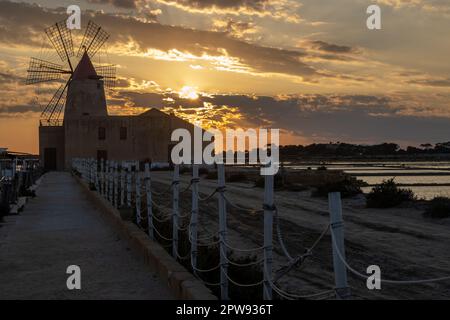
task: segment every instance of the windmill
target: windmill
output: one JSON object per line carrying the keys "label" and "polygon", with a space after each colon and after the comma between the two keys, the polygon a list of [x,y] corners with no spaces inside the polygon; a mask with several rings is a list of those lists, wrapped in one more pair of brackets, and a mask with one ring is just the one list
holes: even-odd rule
{"label": "windmill", "polygon": [[92,21],[88,22],[82,41],[75,56],[71,30],[66,25],[66,20],[63,20],[45,29],[45,33],[57,55],[61,61],[52,61],[31,57],[30,60],[26,82],[27,85],[47,82],[63,82],[53,95],[49,102],[42,111],[40,119],[42,124],[52,125],[60,123],[66,101],[67,90],[75,74],[83,72],[80,68],[87,63],[93,66],[95,77],[103,80],[104,87],[111,89],[115,86],[116,72],[116,66],[112,64],[92,64],[93,59],[109,38],[109,34],[103,29]]}

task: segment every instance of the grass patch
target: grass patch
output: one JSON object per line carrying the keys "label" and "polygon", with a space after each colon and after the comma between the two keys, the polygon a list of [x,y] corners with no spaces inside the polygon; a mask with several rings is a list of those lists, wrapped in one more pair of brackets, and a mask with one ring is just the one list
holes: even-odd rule
{"label": "grass patch", "polygon": [[372,208],[390,208],[399,205],[404,202],[416,200],[416,197],[412,190],[410,189],[399,188],[395,182],[393,178],[388,180],[384,180],[380,185],[375,186],[367,196],[367,207]]}

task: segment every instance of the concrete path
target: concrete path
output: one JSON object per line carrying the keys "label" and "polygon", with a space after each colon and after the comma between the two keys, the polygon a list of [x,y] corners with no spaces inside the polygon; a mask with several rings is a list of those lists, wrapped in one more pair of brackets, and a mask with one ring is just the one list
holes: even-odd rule
{"label": "concrete path", "polygon": [[[125,241],[120,239],[96,210],[92,203],[88,201],[77,182],[67,173],[54,173],[45,175],[34,199],[30,199],[20,216],[5,217],[6,223],[0,224],[0,299],[173,299],[168,289],[156,275],[152,274],[130,250]],[[67,275],[66,268],[70,265],[78,265],[81,269],[81,290],[68,290],[66,286]]]}

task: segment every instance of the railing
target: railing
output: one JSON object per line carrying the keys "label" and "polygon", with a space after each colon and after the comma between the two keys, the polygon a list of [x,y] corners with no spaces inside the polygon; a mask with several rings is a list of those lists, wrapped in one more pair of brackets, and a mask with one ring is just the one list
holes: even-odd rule
{"label": "railing", "polygon": [[[138,162],[99,161],[92,159],[74,159],[72,165],[77,173],[115,207],[132,209],[135,213],[135,223],[143,229],[143,212],[147,214],[148,235],[152,240],[159,241],[163,247],[171,248],[173,257],[180,262],[188,261],[193,274],[208,286],[220,288],[220,297],[224,300],[229,299],[229,284],[244,288],[262,286],[264,300],[272,300],[274,291],[280,298],[291,300],[304,299],[325,299],[333,296],[339,299],[349,298],[351,294],[347,278],[347,270],[366,281],[368,277],[352,268],[346,260],[345,253],[341,198],[340,193],[334,192],[329,194],[329,203],[330,223],[326,225],[311,247],[300,254],[293,255],[285,245],[279,219],[279,213],[274,201],[274,176],[265,176],[264,200],[260,208],[245,208],[241,205],[232,202],[226,194],[225,167],[222,163],[217,165],[217,184],[215,189],[204,197],[200,197],[198,189],[200,182],[198,165],[192,165],[191,180],[187,186],[181,187],[179,166],[175,165],[170,186],[161,192],[157,192],[153,186],[150,165],[146,162],[144,172],[140,171]],[[303,265],[313,253],[317,246],[329,233],[333,255],[333,265],[336,283],[327,290],[306,295],[286,291],[277,284],[278,280],[293,270]],[[229,242],[227,232],[227,206],[251,215],[259,214],[263,220],[263,243],[252,248],[243,248]],[[205,204],[214,199],[218,201],[218,217],[219,227],[216,233],[209,230],[199,236],[200,218],[199,204]],[[241,283],[232,278],[228,272],[229,266],[237,266],[241,268],[261,267],[262,279],[253,283]],[[214,266],[203,269],[198,266],[199,247],[210,247],[219,245],[220,261]],[[415,284],[450,280],[449,276],[420,280],[384,280],[384,282],[395,284]],[[191,211],[183,215],[179,210],[180,196],[190,190],[192,194]],[[273,273],[273,253],[274,245],[278,245],[286,261],[282,267]],[[238,252],[249,254],[255,254],[258,258],[254,261],[247,263],[233,261],[229,253]],[[201,274],[219,271],[220,281],[212,283],[205,280]],[[165,234],[159,227],[164,223],[171,223],[172,236]],[[171,193],[171,201],[165,205],[158,204],[158,199]],[[190,248],[189,253],[181,257],[179,249],[188,244]],[[179,237],[179,232],[187,232],[186,244]],[[273,243],[273,231],[277,234],[278,243]],[[189,225],[183,225],[183,219],[189,218]],[[170,214],[163,213],[171,208]]]}
{"label": "railing", "polygon": [[64,120],[54,119],[56,120],[42,120],[41,118],[40,122],[40,126],[47,127],[58,127],[63,126],[63,124]]}

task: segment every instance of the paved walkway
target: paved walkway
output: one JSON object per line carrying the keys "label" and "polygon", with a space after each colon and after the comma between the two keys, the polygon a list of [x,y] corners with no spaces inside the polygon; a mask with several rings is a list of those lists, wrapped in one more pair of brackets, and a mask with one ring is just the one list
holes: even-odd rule
{"label": "paved walkway", "polygon": [[[55,173],[45,175],[37,192],[37,197],[29,200],[20,216],[6,217],[6,223],[0,226],[0,299],[172,299],[170,292],[157,276],[151,273],[129,249],[125,240],[120,239],[96,210],[92,203],[88,201],[81,188],[69,173]],[[67,275],[66,268],[70,265],[78,265],[81,269],[81,290],[68,290],[66,286]]]}

